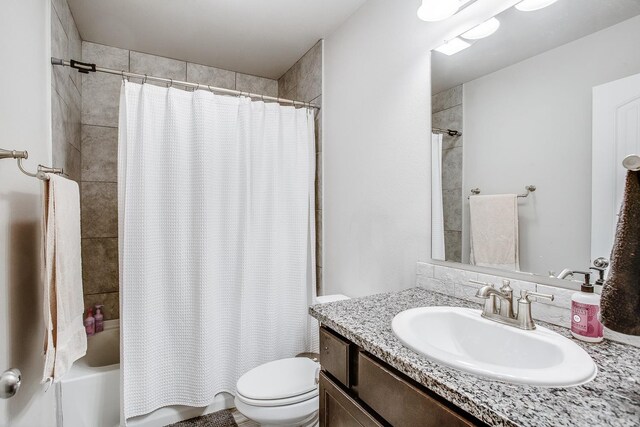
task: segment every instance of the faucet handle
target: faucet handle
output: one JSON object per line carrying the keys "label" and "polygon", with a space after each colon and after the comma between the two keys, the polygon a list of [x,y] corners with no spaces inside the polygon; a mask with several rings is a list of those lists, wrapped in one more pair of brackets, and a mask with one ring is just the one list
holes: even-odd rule
{"label": "faucet handle", "polygon": [[536,326],[531,313],[531,301],[528,297],[532,296],[540,298],[546,298],[553,301],[554,300],[554,296],[550,294],[544,294],[536,292],[525,290],[521,290],[520,294],[521,296],[518,302],[518,312],[517,317],[519,328],[526,330],[532,330],[536,328]]}
{"label": "faucet handle", "polygon": [[502,281],[503,285],[501,286],[500,290],[504,292],[510,291],[514,291],[513,290],[510,285],[510,280],[506,279],[503,279]]}
{"label": "faucet handle", "polygon": [[545,298],[550,300],[553,301],[555,297],[551,294],[546,294],[525,290],[521,290],[520,294],[521,298],[531,302],[530,298],[528,297],[532,296],[540,298]]}

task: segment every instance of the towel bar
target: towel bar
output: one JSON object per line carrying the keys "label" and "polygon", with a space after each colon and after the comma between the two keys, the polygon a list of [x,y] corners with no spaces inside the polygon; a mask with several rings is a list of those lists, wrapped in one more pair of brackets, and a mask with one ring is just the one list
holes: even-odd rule
{"label": "towel bar", "polygon": [[31,177],[35,177],[42,180],[47,180],[49,179],[47,175],[48,173],[52,173],[61,175],[65,174],[62,168],[48,167],[39,164],[36,173],[32,173],[27,171],[24,167],[22,163],[23,160],[28,158],[28,152],[24,151],[10,150],[0,149],[0,159],[16,159],[18,166],[19,170],[26,175]]}
{"label": "towel bar", "polygon": [[[527,191],[526,193],[520,194],[517,195],[518,198],[526,198],[528,197],[530,193],[535,192],[537,188],[536,187],[535,185],[528,185],[524,187]],[[475,189],[471,189],[472,196],[473,195],[479,195],[482,191],[478,188],[473,188]],[[471,196],[466,197],[469,199]]]}

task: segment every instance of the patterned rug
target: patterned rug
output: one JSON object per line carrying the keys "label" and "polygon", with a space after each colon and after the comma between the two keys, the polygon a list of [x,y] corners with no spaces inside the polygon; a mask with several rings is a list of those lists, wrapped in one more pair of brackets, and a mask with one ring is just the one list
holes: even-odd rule
{"label": "patterned rug", "polygon": [[222,410],[217,412],[187,420],[172,424],[166,427],[238,427],[231,410]]}

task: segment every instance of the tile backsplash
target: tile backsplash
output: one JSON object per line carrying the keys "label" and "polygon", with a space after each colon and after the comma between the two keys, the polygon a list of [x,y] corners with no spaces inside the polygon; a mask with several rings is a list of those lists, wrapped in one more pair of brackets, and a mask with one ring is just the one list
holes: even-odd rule
{"label": "tile backsplash", "polygon": [[[554,300],[541,299],[532,303],[532,314],[535,319],[568,328],[570,327],[570,317],[571,295],[577,291],[536,283],[532,281],[525,281],[504,276],[498,276],[429,263],[419,262],[417,266],[417,271],[416,281],[418,286],[440,293],[452,296],[469,301],[480,303],[480,299],[474,296],[476,292],[482,285],[471,283],[470,280],[492,283],[498,288],[501,284],[503,279],[509,279],[515,295],[519,295],[520,291],[524,289],[554,295]],[[618,333],[605,328],[605,338],[635,346],[640,348],[640,337],[631,336]]]}

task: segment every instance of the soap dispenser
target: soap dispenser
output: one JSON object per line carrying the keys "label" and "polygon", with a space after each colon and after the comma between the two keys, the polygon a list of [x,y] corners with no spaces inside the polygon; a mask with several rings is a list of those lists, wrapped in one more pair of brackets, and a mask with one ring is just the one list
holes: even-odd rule
{"label": "soap dispenser", "polygon": [[95,313],[94,317],[95,321],[95,331],[96,333],[101,332],[104,330],[104,324],[102,311],[103,305],[95,305]]}
{"label": "soap dispenser", "polygon": [[577,271],[573,274],[584,274],[584,282],[581,286],[581,291],[573,294],[571,298],[571,333],[577,339],[588,342],[597,343],[603,341],[603,327],[599,319],[600,305],[600,295],[594,293],[594,287],[590,282],[590,272],[581,272]]}
{"label": "soap dispenser", "polygon": [[95,334],[95,318],[93,317],[93,313],[92,308],[89,308],[88,311],[87,316],[84,321],[84,325],[86,333],[89,337]]}

